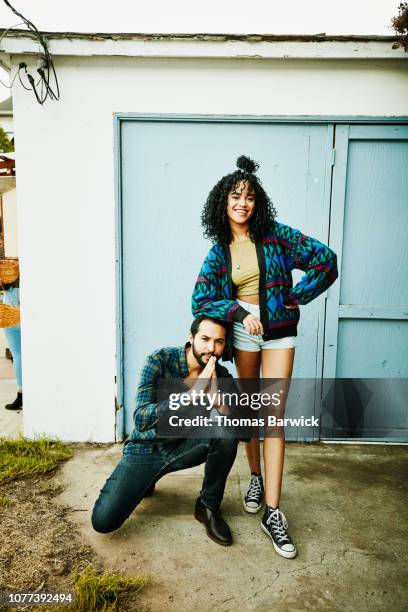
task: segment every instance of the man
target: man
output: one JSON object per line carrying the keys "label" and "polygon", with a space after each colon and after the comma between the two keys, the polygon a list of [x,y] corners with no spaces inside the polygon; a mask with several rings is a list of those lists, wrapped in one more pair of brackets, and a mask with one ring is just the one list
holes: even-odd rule
{"label": "man", "polygon": [[166,474],[205,463],[205,472],[201,492],[195,504],[195,518],[205,525],[208,537],[220,545],[227,546],[232,544],[232,534],[220,511],[220,505],[223,498],[226,480],[236,457],[237,439],[229,437],[206,438],[202,437],[167,440],[157,436],[158,420],[169,412],[169,400],[158,401],[158,383],[160,379],[180,379],[191,386],[189,393],[197,393],[210,387],[215,389],[219,377],[232,380],[232,375],[217,362],[225,349],[227,331],[226,323],[204,316],[194,320],[189,333],[189,342],[185,346],[159,349],[149,356],[143,368],[137,394],[134,418],[135,428],[124,448],[121,460],[103,487],[95,504],[92,516],[92,524],[95,530],[102,533],[108,533],[120,527],[143,498],[152,494],[157,481]]}

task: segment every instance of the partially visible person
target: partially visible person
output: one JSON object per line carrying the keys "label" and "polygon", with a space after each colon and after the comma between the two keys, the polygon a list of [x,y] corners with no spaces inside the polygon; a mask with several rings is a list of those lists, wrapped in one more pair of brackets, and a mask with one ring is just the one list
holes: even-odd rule
{"label": "partially visible person", "polygon": [[[5,408],[9,410],[21,410],[23,406],[22,372],[21,355],[21,332],[20,323],[17,326],[4,328],[4,332],[13,358],[13,366],[17,383],[17,396],[13,402],[5,405]],[[3,297],[3,303],[15,307],[19,307],[20,303],[19,290],[19,278],[15,282],[3,285],[4,290]]]}

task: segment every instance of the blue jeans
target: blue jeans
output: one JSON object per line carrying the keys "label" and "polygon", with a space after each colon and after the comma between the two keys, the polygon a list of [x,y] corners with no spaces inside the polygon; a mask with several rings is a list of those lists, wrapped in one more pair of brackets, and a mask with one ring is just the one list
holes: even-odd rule
{"label": "blue jeans", "polygon": [[[13,365],[18,387],[22,388],[22,377],[21,354],[21,332],[20,325],[9,328],[4,328],[4,332],[11,352],[13,357]],[[4,292],[3,303],[16,307],[19,307],[19,288],[16,287],[12,287]]]}
{"label": "blue jeans", "polygon": [[136,451],[133,442],[127,443],[123,450],[122,457],[112,474],[107,480],[95,504],[92,515],[92,525],[95,530],[102,533],[108,533],[119,528],[130,515],[143,498],[146,491],[165,474],[192,467],[205,462],[205,472],[200,496],[204,505],[213,510],[219,508],[224,494],[226,480],[236,457],[237,447],[237,440],[230,438],[190,438],[171,443],[156,444],[152,453],[144,454]]}
{"label": "blue jeans", "polygon": [[8,328],[4,328],[4,332],[11,352],[13,357],[13,366],[18,387],[21,388],[22,386],[22,377],[21,354],[21,334],[20,325],[14,327]]}

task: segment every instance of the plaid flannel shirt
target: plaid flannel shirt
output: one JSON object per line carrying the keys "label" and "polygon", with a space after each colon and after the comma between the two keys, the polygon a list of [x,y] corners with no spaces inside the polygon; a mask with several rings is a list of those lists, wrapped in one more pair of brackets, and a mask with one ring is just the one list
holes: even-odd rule
{"label": "plaid flannel shirt", "polygon": [[[163,379],[186,379],[189,373],[186,356],[186,349],[190,346],[188,342],[185,346],[177,347],[166,347],[155,351],[148,356],[142,369],[136,397],[136,405],[134,413],[134,428],[128,442],[132,442],[140,453],[151,453],[153,449],[153,443],[164,444],[180,440],[181,438],[160,440],[157,436],[156,425],[162,413],[169,409],[169,400],[157,401],[158,389],[158,380]],[[232,379],[231,375],[226,368],[217,363],[216,370],[218,377]]]}

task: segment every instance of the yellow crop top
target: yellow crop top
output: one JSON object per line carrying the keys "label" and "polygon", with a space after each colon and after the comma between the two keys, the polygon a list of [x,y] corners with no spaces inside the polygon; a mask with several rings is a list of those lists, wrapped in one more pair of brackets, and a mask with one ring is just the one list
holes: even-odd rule
{"label": "yellow crop top", "polygon": [[259,268],[255,244],[249,238],[243,241],[235,242],[230,243],[231,260],[232,264],[232,280],[237,290],[237,297],[241,298],[246,295],[259,294]]}

